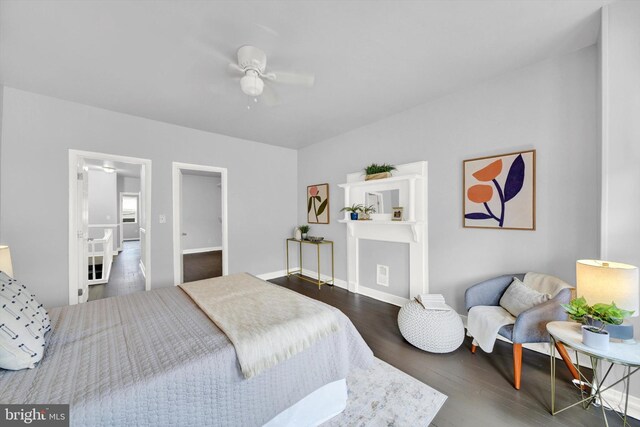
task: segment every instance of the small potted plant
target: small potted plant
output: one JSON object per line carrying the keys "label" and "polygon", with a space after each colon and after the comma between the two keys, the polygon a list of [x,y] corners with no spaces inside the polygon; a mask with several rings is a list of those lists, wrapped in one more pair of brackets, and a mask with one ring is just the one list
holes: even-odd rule
{"label": "small potted plant", "polygon": [[369,205],[371,206],[362,206],[361,209],[361,214],[358,215],[358,220],[370,220],[370,214],[375,213],[376,213],[376,211],[373,205]]}
{"label": "small potted plant", "polygon": [[359,212],[361,212],[363,208],[363,206],[359,204],[354,203],[351,207],[348,206],[341,209],[341,212],[346,211],[346,212],[350,212],[350,219],[353,220],[358,220]]}
{"label": "small potted plant", "polygon": [[366,175],[365,177],[365,181],[377,179],[382,179],[392,177],[391,172],[397,168],[394,165],[384,164],[379,165],[375,163],[370,164],[372,165],[367,166],[364,170]]}
{"label": "small potted plant", "polygon": [[301,240],[306,240],[307,238],[307,233],[309,232],[310,228],[310,226],[308,225],[302,225],[298,227],[298,228],[301,233]]}
{"label": "small potted plant", "polygon": [[609,332],[605,329],[607,325],[620,325],[625,319],[633,314],[634,312],[618,308],[613,301],[611,304],[598,303],[592,306],[588,305],[583,296],[572,301],[568,304],[562,304],[562,306],[569,315],[572,320],[582,323],[582,331],[583,343],[588,346],[596,349],[606,351],[609,347]]}

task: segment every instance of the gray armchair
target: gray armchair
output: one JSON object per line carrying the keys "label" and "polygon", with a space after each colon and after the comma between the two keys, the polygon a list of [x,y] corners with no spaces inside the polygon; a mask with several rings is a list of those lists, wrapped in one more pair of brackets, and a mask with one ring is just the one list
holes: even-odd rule
{"label": "gray armchair", "polygon": [[[515,320],[515,324],[503,326],[497,333],[513,342],[514,372],[514,385],[516,389],[520,389],[522,360],[522,344],[529,343],[549,342],[550,338],[546,330],[546,324],[551,321],[566,320],[567,316],[560,305],[570,302],[572,287],[559,279],[551,277],[550,281],[546,282],[543,289],[537,290],[551,295],[551,299],[521,313]],[[524,280],[525,273],[501,276],[474,285],[465,291],[465,304],[467,311],[476,306],[498,306],[502,296],[511,283],[514,277]],[[476,346],[472,345],[471,352],[476,353]],[[565,358],[566,353],[559,348],[561,355]]]}

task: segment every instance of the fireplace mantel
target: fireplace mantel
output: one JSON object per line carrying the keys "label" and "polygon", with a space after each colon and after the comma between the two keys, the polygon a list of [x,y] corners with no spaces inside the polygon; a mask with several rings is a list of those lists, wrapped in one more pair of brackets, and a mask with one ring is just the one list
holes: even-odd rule
{"label": "fireplace mantel", "polygon": [[423,293],[428,293],[428,248],[427,205],[427,161],[422,161],[408,164],[397,165],[393,176],[385,179],[364,181],[360,172],[347,175],[347,182],[338,186],[344,189],[345,207],[355,204],[365,204],[365,193],[399,189],[400,204],[404,209],[406,219],[402,221],[382,220],[350,220],[347,213],[339,222],[347,225],[348,290],[398,305],[408,300],[359,285],[359,241],[363,239],[391,242],[409,243],[409,262],[410,268],[409,291],[409,299]]}

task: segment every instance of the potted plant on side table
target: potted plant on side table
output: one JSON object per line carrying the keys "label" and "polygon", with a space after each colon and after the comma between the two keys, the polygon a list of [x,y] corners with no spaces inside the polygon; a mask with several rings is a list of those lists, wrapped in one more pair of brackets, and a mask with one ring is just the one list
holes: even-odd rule
{"label": "potted plant on side table", "polygon": [[582,297],[572,300],[569,304],[561,304],[572,320],[582,323],[582,335],[584,344],[595,349],[606,351],[609,347],[609,333],[606,329],[606,325],[621,325],[625,318],[632,316],[633,312],[619,308],[614,303],[608,304],[600,303],[589,306],[584,297]]}
{"label": "potted plant on side table", "polygon": [[363,207],[362,205],[354,203],[352,206],[348,206],[341,209],[340,212],[345,212],[345,211],[350,213],[350,219],[353,220],[358,220],[358,213],[362,211]]}

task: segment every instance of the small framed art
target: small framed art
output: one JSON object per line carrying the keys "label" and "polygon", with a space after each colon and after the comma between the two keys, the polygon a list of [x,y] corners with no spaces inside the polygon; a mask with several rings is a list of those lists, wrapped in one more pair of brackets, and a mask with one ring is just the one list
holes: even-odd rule
{"label": "small framed art", "polygon": [[392,220],[395,221],[403,221],[403,207],[392,207]]}
{"label": "small framed art", "polygon": [[330,220],[329,211],[329,184],[326,183],[322,184],[311,185],[307,187],[307,195],[306,199],[307,207],[307,215],[308,217],[307,222],[311,224],[329,224]]}

